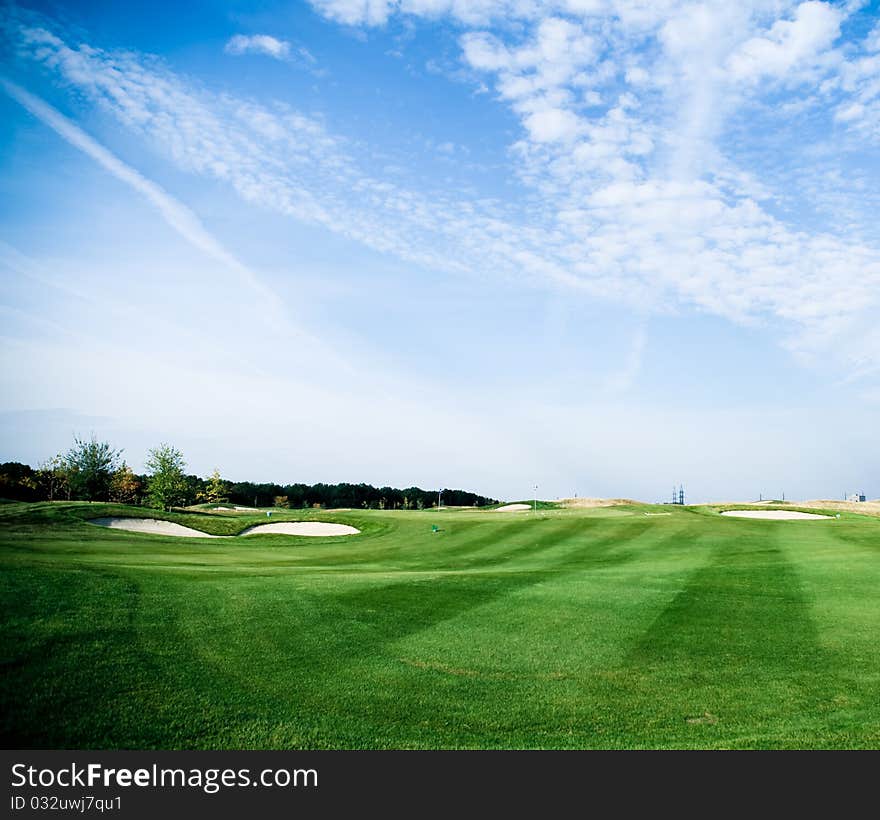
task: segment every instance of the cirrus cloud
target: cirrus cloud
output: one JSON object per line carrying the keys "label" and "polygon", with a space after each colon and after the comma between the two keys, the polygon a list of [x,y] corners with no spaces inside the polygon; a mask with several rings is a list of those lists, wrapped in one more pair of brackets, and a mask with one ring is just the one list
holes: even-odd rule
{"label": "cirrus cloud", "polygon": [[[467,29],[459,34],[464,64],[496,89],[497,100],[517,114],[523,130],[508,151],[511,169],[522,183],[523,196],[503,201],[452,189],[419,190],[373,170],[367,152],[329,131],[322,120],[281,102],[260,102],[207,90],[145,55],[74,44],[50,24],[21,23],[16,32],[21,57],[39,64],[187,172],[224,183],[247,202],[333,232],[437,274],[490,275],[550,288],[573,288],[597,298],[632,304],[644,311],[697,310],[745,323],[764,323],[780,329],[794,353],[817,361],[831,355],[855,374],[876,374],[880,357],[876,318],[880,313],[880,244],[847,229],[807,230],[778,207],[786,192],[774,190],[772,174],[756,175],[750,165],[749,145],[726,144],[724,128],[734,116],[750,116],[762,78],[805,70],[824,72],[836,105],[854,104],[853,94],[871,104],[866,76],[845,73],[856,62],[814,61],[832,45],[840,16],[814,3],[787,6],[781,27],[774,4],[758,2],[715,18],[693,5],[616,3],[616,16],[598,14],[596,4],[420,3],[321,5],[331,18],[378,26],[394,11],[425,16],[451,15]],[[524,23],[519,30],[469,28],[468,19],[489,20],[502,6]],[[725,67],[749,54],[740,76],[726,77]],[[754,45],[757,37],[791,53],[790,58]],[[813,105],[811,88],[800,101]],[[825,132],[812,135],[819,148]]]}
{"label": "cirrus cloud", "polygon": [[224,50],[229,55],[241,55],[250,53],[261,54],[283,61],[289,58],[291,51],[291,46],[289,42],[281,40],[269,35],[249,35],[237,34],[230,38],[225,45]]}

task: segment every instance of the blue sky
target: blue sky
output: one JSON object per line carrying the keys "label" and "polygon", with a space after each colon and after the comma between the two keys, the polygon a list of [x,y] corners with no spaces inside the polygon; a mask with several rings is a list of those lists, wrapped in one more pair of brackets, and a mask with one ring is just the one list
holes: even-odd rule
{"label": "blue sky", "polygon": [[693,500],[839,496],[846,491],[880,495],[880,8],[866,2],[646,2],[631,0],[315,0],[308,2],[96,3],[4,4],[0,32],[0,262],[2,326],[0,459],[38,463],[90,431],[115,443],[138,470],[150,445],[169,440],[183,451],[193,472],[262,480],[466,487],[502,498],[584,495],[665,499],[681,481]]}

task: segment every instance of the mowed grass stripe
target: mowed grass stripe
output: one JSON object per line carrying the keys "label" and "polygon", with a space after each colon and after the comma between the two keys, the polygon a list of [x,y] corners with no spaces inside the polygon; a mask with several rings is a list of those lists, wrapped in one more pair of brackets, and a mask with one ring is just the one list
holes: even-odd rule
{"label": "mowed grass stripe", "polygon": [[880,747],[880,719],[877,708],[880,698],[880,611],[876,590],[880,589],[880,564],[877,560],[877,546],[880,540],[870,522],[861,522],[858,526],[832,532],[810,551],[798,550],[790,541],[781,546],[795,566],[809,604],[821,647],[835,660],[834,669],[839,685],[833,699],[837,720],[845,726],[859,726],[855,738],[849,729],[841,730],[840,735],[851,745],[858,745],[858,737],[871,736],[875,747]]}
{"label": "mowed grass stripe", "polygon": [[[148,636],[139,617],[140,593],[136,585],[114,575],[92,571],[44,570],[37,577],[22,570],[3,574],[3,645],[13,650],[4,654],[0,691],[4,707],[0,730],[6,748],[163,748],[168,746],[209,745],[217,734],[236,720],[235,710],[222,691],[213,691],[177,635],[175,618],[157,609],[151,614],[163,645],[172,651],[154,652],[147,646]],[[27,613],[27,600],[38,602],[26,615],[27,630],[16,630],[10,612]],[[19,635],[20,641],[10,642],[10,633]]]}
{"label": "mowed grass stripe", "polygon": [[593,545],[600,551],[599,541],[608,534],[593,521],[586,519],[581,520],[542,518],[506,526],[500,531],[493,528],[468,546],[467,550],[457,549],[452,555],[443,550],[439,555],[446,563],[454,560],[457,567],[469,569],[533,566],[548,568],[555,563],[552,555],[572,550],[578,551]]}
{"label": "mowed grass stripe", "polygon": [[[251,679],[267,696],[286,685],[289,698],[311,715],[337,713],[339,726],[353,727],[348,712],[358,715],[359,732],[369,734],[377,745],[390,710],[402,710],[427,728],[419,742],[412,735],[406,744],[428,747],[442,738],[444,745],[478,745],[498,731],[499,720],[519,722],[522,730],[533,725],[536,712],[524,717],[521,710],[535,699],[534,685],[557,687],[578,676],[595,661],[595,655],[576,647],[576,666],[560,666],[557,649],[565,645],[566,637],[560,633],[558,621],[514,624],[532,669],[512,669],[510,655],[496,655],[496,669],[464,664],[455,655],[456,643],[489,651],[500,648],[499,633],[504,612],[529,612],[520,606],[504,608],[509,599],[536,584],[553,587],[562,577],[545,569],[532,573],[500,573],[496,576],[407,579],[384,587],[360,582],[353,591],[332,601],[344,608],[327,610],[328,599],[315,600],[317,628],[299,645],[300,653],[285,656],[283,667],[293,669],[309,666],[313,686],[297,690],[293,674],[279,685],[276,667],[249,669]],[[588,619],[583,606],[573,601],[568,622],[578,630]],[[455,691],[477,709],[456,718],[460,708],[449,699]],[[259,656],[278,658],[277,647],[264,645]],[[462,725],[480,732],[463,743]],[[537,625],[543,640],[537,643],[528,637]],[[197,630],[200,641],[205,644],[207,622]],[[491,744],[504,746],[505,741],[499,734]],[[228,660],[227,642],[219,656]],[[483,634],[488,623],[491,627],[489,641]],[[517,745],[532,745],[523,735]],[[602,607],[604,613],[613,613],[605,600]],[[592,567],[587,561],[581,572],[588,574]],[[364,685],[369,681],[382,681],[383,685]],[[552,602],[552,609],[559,611],[559,600]],[[229,635],[217,635],[219,643]],[[558,641],[550,647],[550,635]],[[515,703],[515,717],[509,712]]]}
{"label": "mowed grass stripe", "polygon": [[808,597],[794,568],[778,545],[781,536],[792,534],[776,528],[751,527],[750,531],[714,540],[711,562],[694,572],[685,588],[667,607],[627,658],[627,663],[609,679],[620,688],[610,696],[632,704],[625,720],[618,720],[618,734],[644,733],[652,746],[785,746],[795,736],[799,745],[823,745],[820,739],[797,734],[801,727],[825,716],[841,686],[835,671],[839,660],[821,648]]}

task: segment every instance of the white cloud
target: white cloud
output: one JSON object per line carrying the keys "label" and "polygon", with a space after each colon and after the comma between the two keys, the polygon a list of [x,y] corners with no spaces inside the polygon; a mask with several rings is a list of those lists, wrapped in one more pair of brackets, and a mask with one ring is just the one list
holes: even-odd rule
{"label": "white cloud", "polygon": [[[552,13],[560,13],[573,16],[590,17],[608,10],[611,4],[605,0],[309,0],[310,4],[319,12],[328,18],[347,25],[383,26],[396,14],[434,19],[448,16],[460,23],[475,26],[484,25],[494,20],[523,19],[533,20]],[[622,3],[622,14],[639,20],[646,16],[645,4],[639,0],[632,3]]]}
{"label": "white cloud", "polygon": [[[327,132],[321,121],[280,104],[261,104],[201,90],[156,63],[131,54],[72,47],[42,28],[23,28],[20,38],[22,52],[47,66],[187,171],[227,183],[247,202],[321,227],[431,270],[513,278],[557,288],[575,288],[602,298],[634,304],[647,311],[687,305],[740,322],[767,322],[787,330],[793,351],[817,359],[832,353],[849,368],[867,373],[880,362],[877,336],[865,332],[880,311],[880,249],[856,235],[829,231],[805,232],[772,213],[772,180],[743,168],[720,145],[719,135],[731,110],[744,103],[723,72],[733,54],[742,59],[740,80],[807,65],[833,43],[840,15],[823,4],[800,4],[790,20],[774,21],[773,4],[758,3],[747,13],[724,5],[716,19],[693,7],[618,2],[615,16],[593,20],[591,8],[579,22],[526,3],[518,14],[525,33],[512,37],[507,29],[465,31],[461,36],[463,58],[471,68],[491,77],[500,98],[521,119],[523,136],[511,147],[511,163],[531,195],[500,202],[447,190],[418,191],[370,174],[353,146]],[[479,9],[437,2],[433,6],[402,3],[394,8],[410,13],[488,16],[502,4],[481,4]],[[838,80],[870,103],[870,71],[865,67]],[[368,22],[366,4],[347,5],[350,22]],[[781,53],[748,46],[760,38]]]}
{"label": "white cloud", "polygon": [[489,33],[480,32],[463,35],[462,42],[465,59],[476,69],[503,73],[502,79],[511,82],[516,78],[527,78],[530,82],[518,86],[504,95],[514,99],[526,91],[542,91],[561,86],[570,81],[582,67],[592,64],[596,60],[597,46],[595,39],[580,26],[557,17],[550,17],[541,21],[537,27],[533,39],[515,48],[509,48]]}
{"label": "white cloud", "polygon": [[852,103],[838,109],[835,115],[836,119],[843,122],[861,119],[865,113],[865,106],[860,103]]}
{"label": "white cloud", "polygon": [[[567,88],[584,69],[596,62],[597,46],[595,39],[578,25],[556,17],[550,17],[539,22],[533,39],[512,49],[487,32],[468,33],[461,38],[464,58],[472,68],[499,74],[497,86],[502,98],[509,100],[520,115],[531,139],[538,143],[570,142],[585,129],[580,117],[571,107],[575,95]],[[580,96],[585,105],[595,105],[597,97],[595,91],[587,90]]]}
{"label": "white cloud", "polygon": [[269,293],[258,281],[256,276],[234,257],[207,231],[194,213],[154,183],[120,160],[56,110],[21,87],[0,77],[0,85],[7,94],[73,146],[92,158],[115,177],[129,186],[144,197],[156,208],[168,225],[189,242],[211,257],[241,274],[250,286],[256,288],[261,296],[265,297]]}
{"label": "white cloud", "polygon": [[324,15],[343,24],[352,25],[366,24],[371,25],[380,25],[386,22],[393,9],[397,4],[394,0],[309,0]]}
{"label": "white cloud", "polygon": [[235,275],[250,300],[261,305],[261,313],[268,326],[303,345],[338,363],[342,362],[338,355],[317,338],[303,329],[293,326],[282,310],[274,293],[253,270],[228,251],[218,239],[207,230],[195,213],[156,184],[122,161],[55,109],[13,82],[0,76],[0,88],[72,146],[83,152],[116,178],[140,195],[155,208],[167,225],[185,240],[212,260],[221,264]]}
{"label": "white cloud", "polygon": [[251,53],[262,54],[280,60],[285,60],[289,58],[291,51],[291,47],[289,42],[281,40],[269,35],[247,35],[237,34],[229,39],[224,48],[225,52],[232,55],[241,55]]}
{"label": "white cloud", "polygon": [[880,24],[877,24],[861,44],[861,49],[848,61],[842,65],[839,74],[830,78],[824,83],[823,90],[829,94],[842,92],[835,110],[835,120],[846,124],[855,132],[866,137],[875,144],[880,143]]}
{"label": "white cloud", "polygon": [[867,51],[876,53],[880,52],[880,23],[877,23],[867,37],[865,43],[865,47]]}
{"label": "white cloud", "polygon": [[813,60],[829,48],[839,36],[841,23],[844,17],[842,11],[827,3],[811,0],[798,6],[792,20],[777,20],[765,35],[748,40],[729,58],[728,69],[735,78],[749,81],[769,77],[781,77],[796,67],[803,66]]}
{"label": "white cloud", "polygon": [[576,137],[580,130],[580,119],[568,110],[550,107],[531,112],[525,116],[524,122],[532,139],[537,142],[541,143],[545,142],[570,141]]}

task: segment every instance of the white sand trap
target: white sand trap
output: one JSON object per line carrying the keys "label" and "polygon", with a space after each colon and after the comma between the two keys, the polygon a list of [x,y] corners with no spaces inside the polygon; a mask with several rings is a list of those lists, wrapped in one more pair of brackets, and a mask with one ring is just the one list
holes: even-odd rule
{"label": "white sand trap", "polygon": [[163,520],[151,519],[141,519],[118,517],[95,518],[88,522],[96,525],[115,529],[159,535],[186,537],[217,538],[223,536],[215,536],[175,523]]}
{"label": "white sand trap", "polygon": [[[149,534],[182,537],[219,538],[229,538],[238,536],[221,536],[211,535],[192,528],[163,520],[115,517],[93,519],[88,522],[99,526]],[[359,534],[359,530],[348,525],[320,522],[278,522],[250,527],[238,535],[267,534],[282,534],[304,536],[333,536]]]}
{"label": "white sand trap", "polygon": [[349,525],[320,522],[278,522],[259,525],[244,530],[240,535],[271,534],[282,534],[302,536],[334,536],[358,534],[359,530]]}
{"label": "white sand trap", "polygon": [[834,520],[832,516],[784,510],[734,510],[721,512],[721,515],[725,516],[754,519],[777,520]]}
{"label": "white sand trap", "polygon": [[494,512],[510,512],[525,511],[533,509],[529,504],[509,504],[497,508]]}

